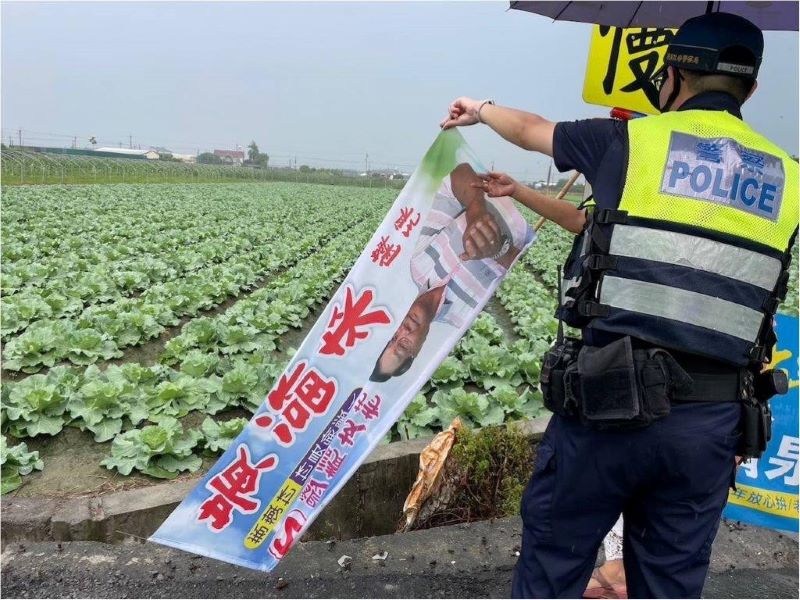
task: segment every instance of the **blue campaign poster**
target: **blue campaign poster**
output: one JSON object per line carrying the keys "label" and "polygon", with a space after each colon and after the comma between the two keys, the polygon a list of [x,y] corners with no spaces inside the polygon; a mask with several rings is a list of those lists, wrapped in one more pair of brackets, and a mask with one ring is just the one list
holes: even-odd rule
{"label": "blue campaign poster", "polygon": [[773,435],[761,459],[752,459],[740,467],[736,479],[736,490],[730,490],[728,504],[722,516],[754,525],[792,531],[798,531],[798,460],[800,456],[800,445],[798,426],[798,318],[781,315],[777,315],[777,344],[770,367],[782,369],[788,373],[790,386],[787,394],[774,397],[771,401],[773,416]]}

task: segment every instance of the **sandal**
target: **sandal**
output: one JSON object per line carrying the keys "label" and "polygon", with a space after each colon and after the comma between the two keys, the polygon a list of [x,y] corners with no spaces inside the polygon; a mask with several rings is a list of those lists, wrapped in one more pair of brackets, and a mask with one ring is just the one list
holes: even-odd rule
{"label": "sandal", "polygon": [[598,583],[598,586],[587,587],[582,598],[597,599],[627,599],[627,586],[624,584],[613,584],[602,573],[599,568],[595,568],[592,573],[592,579]]}

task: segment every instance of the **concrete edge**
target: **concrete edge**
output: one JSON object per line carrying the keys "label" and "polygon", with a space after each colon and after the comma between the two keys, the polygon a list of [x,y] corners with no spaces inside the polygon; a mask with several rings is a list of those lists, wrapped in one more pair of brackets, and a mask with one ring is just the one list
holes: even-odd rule
{"label": "concrete edge", "polygon": [[[204,474],[187,479],[100,495],[65,499],[47,497],[37,498],[10,498],[2,500],[1,531],[3,543],[19,541],[89,541],[118,542],[128,538],[146,538],[154,531],[201,480]],[[403,501],[417,475],[419,454],[433,439],[429,437],[377,446],[337,496],[319,516],[309,531],[310,539],[338,538],[345,539],[367,535],[391,533],[394,529],[391,514],[401,517]],[[550,419],[550,415],[515,423],[534,442],[539,441]],[[363,510],[368,506],[376,514],[372,517]]]}

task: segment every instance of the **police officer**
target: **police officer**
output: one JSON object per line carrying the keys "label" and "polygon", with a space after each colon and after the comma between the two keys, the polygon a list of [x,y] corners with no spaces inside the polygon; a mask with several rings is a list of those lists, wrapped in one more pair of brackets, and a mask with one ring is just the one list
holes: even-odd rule
{"label": "police officer", "polygon": [[558,341],[543,364],[542,387],[553,416],[538,450],[533,475],[522,500],[523,542],[513,581],[514,597],[580,597],[590,577],[599,545],[621,512],[624,516],[624,563],[630,597],[700,597],[708,567],[712,544],[735,472],[734,460],[743,432],[768,436],[769,416],[765,403],[754,395],[754,378],[768,360],[774,343],[773,314],[786,293],[790,255],[798,224],[798,166],[787,154],[742,121],[740,107],[754,91],[763,48],[763,33],[749,21],[731,14],[713,13],[687,20],[669,44],[663,68],[656,79],[662,114],[625,122],[606,119],[553,123],[537,115],[463,97],[452,102],[443,128],[484,123],[515,145],[552,156],[560,171],[577,169],[593,187],[596,206],[590,211],[547,198],[499,173],[487,174],[484,188],[490,196],[507,194],[572,232],[579,233],[565,268],[559,313],[568,324],[582,329],[582,340]]}

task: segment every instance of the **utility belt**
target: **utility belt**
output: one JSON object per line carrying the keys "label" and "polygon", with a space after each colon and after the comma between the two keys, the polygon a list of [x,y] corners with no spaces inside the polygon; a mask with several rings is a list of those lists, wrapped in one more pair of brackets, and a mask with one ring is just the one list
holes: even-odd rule
{"label": "utility belt", "polygon": [[783,371],[767,371],[756,374],[745,368],[723,373],[712,374],[689,372],[664,348],[634,348],[630,337],[624,337],[602,347],[585,346],[580,339],[559,336],[559,340],[543,356],[540,380],[545,406],[554,413],[579,419],[588,426],[603,430],[631,430],[645,427],[669,414],[672,403],[705,402],[739,402],[742,406],[742,435],[737,454],[748,457],[760,457],[771,437],[772,417],[768,401],[773,395],[787,392],[788,382]]}

